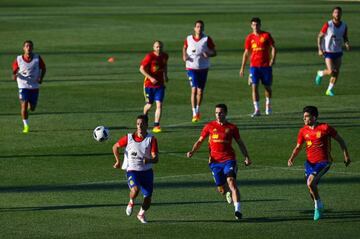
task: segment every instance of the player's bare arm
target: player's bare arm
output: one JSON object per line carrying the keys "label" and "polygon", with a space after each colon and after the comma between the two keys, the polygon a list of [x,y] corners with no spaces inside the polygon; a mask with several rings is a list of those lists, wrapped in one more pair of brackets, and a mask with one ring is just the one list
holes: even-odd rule
{"label": "player's bare arm", "polygon": [[158,163],[159,159],[158,154],[154,152],[152,152],[151,155],[151,159],[147,158],[144,158],[144,164],[148,164],[150,163],[154,164]]}
{"label": "player's bare arm", "polygon": [[338,134],[333,138],[339,143],[339,144],[343,152],[344,158],[344,163],[346,167],[351,163],[350,157],[348,151],[346,144],[342,137]]}
{"label": "player's bare arm", "polygon": [[347,33],[347,29],[343,37],[345,47],[348,52],[350,49],[351,49]]}
{"label": "player's bare arm", "polygon": [[156,84],[157,82],[157,80],[153,77],[145,70],[144,66],[141,65],[139,69],[140,72],[152,82],[150,83]]}
{"label": "player's bare arm", "polygon": [[301,150],[302,149],[302,145],[298,144],[297,144],[293,150],[293,151],[289,159],[288,160],[288,165],[289,167],[293,166],[294,162],[295,159]]}
{"label": "player's bare arm", "polygon": [[39,80],[38,81],[40,85],[43,81],[43,79],[46,73],[46,69],[42,69],[41,71]]}
{"label": "player's bare arm", "polygon": [[275,63],[277,51],[276,47],[273,45],[271,47],[271,58],[269,64],[270,67],[274,65]]}
{"label": "player's bare arm", "polygon": [[248,166],[252,164],[252,161],[251,161],[246,147],[242,139],[240,137],[239,139],[235,139],[236,143],[238,144],[239,148],[245,159],[244,162],[245,166]]}
{"label": "player's bare arm", "polygon": [[204,139],[201,135],[198,140],[197,140],[193,146],[191,151],[187,152],[186,156],[189,158],[191,158],[196,151],[200,148],[202,143]]}
{"label": "player's bare arm", "polygon": [[209,49],[208,51],[203,53],[203,55],[205,58],[214,57],[218,54],[217,53],[215,49]]}
{"label": "player's bare arm", "polygon": [[249,53],[250,52],[246,49],[245,48],[243,55],[242,62],[239,74],[240,74],[240,77],[243,77],[244,75],[245,65],[248,59]]}
{"label": "player's bare arm", "polygon": [[320,32],[317,39],[318,50],[318,54],[319,56],[323,56],[324,52],[324,51],[321,46],[321,44],[325,35],[324,33]]}
{"label": "player's bare arm", "polygon": [[113,168],[120,168],[120,158],[119,149],[120,147],[117,141],[113,146],[112,148],[116,163],[115,161],[115,165],[114,163]]}
{"label": "player's bare arm", "polygon": [[187,53],[186,50],[187,50],[185,46],[183,48],[182,54],[183,52],[183,60],[185,63],[187,59],[188,61],[188,57],[189,58]]}

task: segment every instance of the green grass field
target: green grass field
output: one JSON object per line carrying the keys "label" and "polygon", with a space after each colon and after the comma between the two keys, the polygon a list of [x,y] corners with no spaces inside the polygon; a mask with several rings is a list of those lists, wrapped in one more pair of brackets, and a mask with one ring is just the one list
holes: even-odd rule
{"label": "green grass field", "polygon": [[[360,238],[360,166],[358,159],[360,152],[359,62],[360,58],[360,3],[355,1],[312,1],[300,0],[244,1],[228,0],[223,2],[214,0],[152,1],[100,1],[90,0],[68,1],[52,1],[0,0],[0,7],[0,80],[0,212],[0,238],[219,238],[314,238]],[[155,188],[152,206],[147,215],[150,223],[141,226],[135,216],[127,217],[124,210],[128,201],[128,190],[123,171],[113,169],[112,146],[119,137],[134,130],[136,116],[143,111],[142,77],[138,70],[139,64],[156,39],[162,40],[169,55],[169,74],[162,125],[165,131],[157,136],[160,150],[160,162],[155,167]],[[234,221],[233,210],[216,191],[207,164],[207,148],[205,144],[192,160],[184,156],[199,135],[204,123],[214,118],[214,105],[222,102],[228,104],[230,121],[237,124],[253,161],[252,167],[240,166],[238,174],[244,218],[241,222]],[[287,168],[287,160],[295,144],[298,130],[302,125],[302,108],[310,103],[319,107],[320,119],[333,125],[347,142],[353,163],[348,168],[344,168],[342,154],[338,145],[333,143],[334,164],[320,184],[321,195],[326,208],[325,218],[316,223],[312,219],[313,207],[303,177],[304,151],[298,157],[294,168]],[[252,105],[246,79],[240,79],[238,75],[245,36],[250,32],[249,19],[258,15],[262,20],[262,28],[272,33],[278,49],[277,63],[274,67],[274,116],[251,119]],[[207,32],[214,40],[219,54],[213,59],[202,110],[203,121],[197,125],[191,124],[190,91],[181,59],[181,50],[185,37],[192,32],[193,24],[196,19],[204,19]],[[323,23],[329,19],[331,10],[334,5],[341,5],[344,11],[343,20],[347,22],[352,50],[344,54],[340,79],[335,89],[336,97],[325,97],[326,79],[320,87],[312,83],[316,70],[324,68],[324,61],[317,56],[316,37]],[[33,39],[36,52],[41,54],[46,63],[48,72],[42,86],[37,111],[30,115],[31,134],[23,135],[16,84],[11,78],[11,63],[21,51],[24,39]],[[92,137],[92,131],[98,124],[110,127],[111,137],[106,143],[98,143]],[[106,61],[111,56],[116,57],[116,62],[112,64]],[[236,149],[240,160],[241,153]]]}

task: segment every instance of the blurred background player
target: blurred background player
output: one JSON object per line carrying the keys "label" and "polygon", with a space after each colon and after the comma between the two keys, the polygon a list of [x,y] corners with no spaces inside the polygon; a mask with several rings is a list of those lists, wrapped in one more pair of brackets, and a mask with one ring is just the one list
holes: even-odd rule
{"label": "blurred background player", "polygon": [[195,152],[199,149],[201,145],[208,136],[209,148],[210,152],[209,159],[209,166],[212,172],[218,190],[221,194],[226,196],[228,203],[233,202],[235,209],[235,216],[238,220],[242,218],[240,199],[240,193],[236,182],[237,166],[237,162],[234,149],[232,147],[232,139],[234,139],[243,155],[246,158],[244,162],[246,166],[250,165],[251,163],[246,147],[241,138],[238,129],[235,125],[228,122],[226,118],[227,112],[227,106],[224,104],[217,104],[215,110],[216,120],[213,121],[205,125],[198,140],[194,144],[191,151],[187,152],[187,157],[191,158]]}
{"label": "blurred background player", "polygon": [[155,41],[153,45],[153,51],[147,54],[142,61],[139,69],[141,73],[145,76],[144,85],[144,94],[146,103],[143,112],[147,115],[149,110],[150,110],[154,101],[156,102],[156,106],[154,124],[153,132],[157,133],[161,132],[160,121],[162,113],[162,108],[163,102],[165,95],[165,86],[164,81],[168,83],[167,68],[168,54],[163,51],[164,44],[160,41]]}
{"label": "blurred background player", "polygon": [[147,133],[148,125],[148,119],[147,115],[138,115],[136,122],[136,132],[128,134],[119,139],[120,140],[113,145],[113,152],[116,161],[113,167],[116,168],[120,168],[120,159],[119,148],[124,148],[124,160],[122,165],[122,169],[126,170],[128,185],[130,189],[130,193],[129,195],[130,199],[126,211],[127,216],[131,216],[135,204],[135,200],[141,190],[144,197],[142,206],[137,216],[138,220],[143,223],[147,223],[145,216],[145,212],[150,208],[153,189],[154,174],[153,176],[152,164],[158,163],[158,147],[156,138],[152,135]]}
{"label": "blurred background player", "polygon": [[204,22],[200,20],[195,22],[194,31],[193,35],[188,35],[184,43],[183,52],[183,60],[186,65],[187,75],[188,75],[191,87],[191,95],[192,115],[193,113],[192,122],[194,123],[200,121],[200,107],[202,102],[205,86],[207,79],[208,70],[210,66],[209,58],[216,56],[215,45],[212,39],[208,36],[204,34]]}
{"label": "blurred background player", "polygon": [[19,96],[21,108],[21,115],[23,122],[24,127],[23,129],[23,133],[28,133],[30,129],[29,130],[29,126],[28,117],[29,117],[28,110],[35,111],[38,99],[39,93],[39,86],[42,82],[46,72],[45,64],[40,55],[33,53],[34,43],[30,40],[26,40],[23,44],[23,55],[19,55],[13,63],[12,65],[13,75],[13,80],[16,80],[18,85],[19,91]]}
{"label": "blurred background player", "polygon": [[322,216],[324,208],[323,204],[321,201],[317,186],[321,178],[330,168],[332,159],[330,154],[331,146],[330,138],[333,138],[338,142],[343,152],[345,166],[350,165],[350,157],[345,143],[342,137],[337,132],[337,131],[326,123],[317,123],[318,113],[317,107],[311,106],[306,106],[303,110],[304,127],[299,130],[297,143],[288,161],[288,165],[289,167],[293,166],[295,158],[299,153],[302,147],[303,143],[306,143],[306,148],[307,160],[305,163],[305,174],[310,195],[314,203],[314,220],[319,220]]}
{"label": "blurred background player", "polygon": [[335,96],[333,88],[338,78],[340,70],[342,56],[343,54],[342,47],[344,43],[347,50],[350,50],[350,46],[347,31],[347,26],[345,22],[341,21],[342,11],[341,7],[335,7],[332,12],[332,20],[330,20],[324,24],[319,34],[317,39],[318,51],[319,56],[325,57],[326,70],[318,70],[315,80],[316,85],[320,85],[322,80],[323,76],[330,75],[329,85],[327,89],[325,94],[328,96]]}
{"label": "blurred background player", "polygon": [[272,112],[271,104],[272,92],[271,86],[272,84],[272,67],[275,62],[276,52],[275,43],[270,33],[261,30],[261,22],[260,18],[256,17],[251,19],[251,27],[253,32],[249,34],[246,38],[245,43],[245,49],[243,54],[242,63],[240,70],[240,77],[244,76],[245,65],[249,56],[249,53],[251,53],[250,64],[250,74],[252,89],[252,97],[254,108],[254,112],[251,116],[253,117],[261,115],[259,107],[259,96],[258,87],[260,79],[265,89],[266,107],[265,114],[269,116]]}

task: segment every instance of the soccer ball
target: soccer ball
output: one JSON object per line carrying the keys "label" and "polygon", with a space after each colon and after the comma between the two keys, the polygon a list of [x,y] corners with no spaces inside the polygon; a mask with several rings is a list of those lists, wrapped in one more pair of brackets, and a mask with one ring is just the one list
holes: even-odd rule
{"label": "soccer ball", "polygon": [[108,139],[109,137],[109,129],[105,128],[107,127],[102,126],[98,126],[94,129],[93,134],[93,136],[96,141],[101,142],[102,142]]}

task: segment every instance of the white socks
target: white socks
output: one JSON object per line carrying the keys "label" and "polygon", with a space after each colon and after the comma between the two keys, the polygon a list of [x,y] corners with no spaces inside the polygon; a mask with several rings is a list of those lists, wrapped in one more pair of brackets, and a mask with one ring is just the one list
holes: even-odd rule
{"label": "white socks", "polygon": [[254,111],[257,112],[259,111],[259,102],[258,101],[254,101],[253,103],[254,107]]}
{"label": "white socks", "polygon": [[323,77],[324,74],[323,71],[320,70],[316,73],[321,77]]}
{"label": "white socks", "polygon": [[142,206],[138,214],[140,215],[144,215],[145,211],[146,210],[143,210]]}
{"label": "white socks", "polygon": [[24,119],[23,122],[24,126],[28,126],[28,119]]}
{"label": "white socks", "polygon": [[314,200],[315,208],[316,209],[324,208],[323,207],[323,205],[320,199],[316,200]]}
{"label": "white socks", "polygon": [[234,207],[236,212],[237,211],[241,212],[241,206],[240,202],[234,202]]}
{"label": "white socks", "polygon": [[195,115],[199,114],[199,105],[197,105],[196,108],[192,108],[193,116],[197,116]]}
{"label": "white socks", "polygon": [[334,85],[333,83],[329,83],[328,89],[326,90],[330,90],[329,91],[333,89]]}

